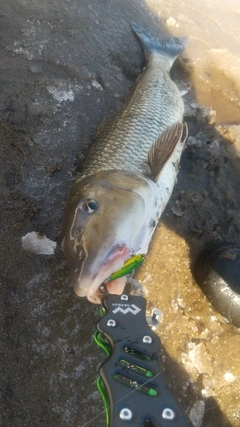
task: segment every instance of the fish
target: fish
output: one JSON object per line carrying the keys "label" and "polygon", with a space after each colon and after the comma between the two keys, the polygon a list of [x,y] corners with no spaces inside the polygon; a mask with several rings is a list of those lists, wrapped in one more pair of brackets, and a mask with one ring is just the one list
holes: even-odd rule
{"label": "fish", "polygon": [[180,91],[170,76],[170,70],[175,60],[186,47],[187,38],[171,38],[161,41],[156,39],[137,24],[132,23],[132,28],[142,47],[145,57],[145,67],[137,79],[124,105],[114,116],[104,121],[97,131],[94,143],[84,163],[80,174],[72,186],[67,197],[62,230],[62,250],[68,264],[74,291],[79,297],[86,297],[92,303],[101,304],[100,286],[105,283],[109,293],[121,295],[126,283],[126,276],[119,277],[114,280],[106,280],[115,272],[122,268],[124,264],[133,254],[147,254],[150,241],[164,209],[171,195],[179,168],[179,164],[187,134],[187,126],[183,122],[184,105]]}

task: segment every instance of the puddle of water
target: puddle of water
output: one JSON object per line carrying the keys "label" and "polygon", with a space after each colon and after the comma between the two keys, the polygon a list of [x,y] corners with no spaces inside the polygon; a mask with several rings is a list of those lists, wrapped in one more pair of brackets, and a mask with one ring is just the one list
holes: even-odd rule
{"label": "puddle of water", "polygon": [[223,95],[221,89],[209,87],[209,91],[198,89],[196,98],[199,103],[207,106],[211,106],[214,111],[216,111],[216,123],[221,124],[238,124],[240,121],[240,108],[235,105],[234,101],[231,101],[228,97]]}
{"label": "puddle of water", "polygon": [[240,122],[240,80],[239,75],[240,59],[232,54],[226,49],[210,49],[205,56],[201,56],[193,70],[192,76],[192,81],[193,87],[197,101],[203,105],[210,106],[216,111],[216,123],[227,123],[231,124]]}
{"label": "puddle of water", "polygon": [[153,0],[145,0],[148,6],[160,20],[166,24],[166,28],[171,35],[176,36],[187,36],[189,39],[189,43],[183,55],[187,59],[186,68],[190,75],[197,102],[210,106],[216,111],[216,121],[219,123],[235,123],[240,121],[240,78],[239,74],[240,62],[239,51],[240,53],[240,5],[238,1],[232,0],[227,2],[214,0],[196,1],[185,0],[180,2],[162,0],[160,8],[159,1]]}

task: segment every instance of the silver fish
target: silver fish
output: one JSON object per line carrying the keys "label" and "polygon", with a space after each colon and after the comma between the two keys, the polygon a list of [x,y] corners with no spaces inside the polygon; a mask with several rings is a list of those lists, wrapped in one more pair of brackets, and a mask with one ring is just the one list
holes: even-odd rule
{"label": "silver fish", "polygon": [[[95,143],[83,166],[82,172],[73,185],[67,198],[63,230],[62,248],[70,269],[71,277],[75,293],[80,296],[86,296],[91,302],[100,303],[99,287],[114,272],[121,268],[132,252],[146,254],[153,233],[161,215],[170,197],[175,181],[187,131],[186,126],[182,124],[183,114],[183,103],[180,92],[170,77],[169,72],[174,61],[186,45],[186,38],[171,38],[161,42],[155,39],[136,24],[132,24],[133,30],[140,41],[144,51],[146,60],[146,67],[137,80],[123,108],[97,132]],[[126,276],[107,283],[109,293],[122,294],[125,285]]]}

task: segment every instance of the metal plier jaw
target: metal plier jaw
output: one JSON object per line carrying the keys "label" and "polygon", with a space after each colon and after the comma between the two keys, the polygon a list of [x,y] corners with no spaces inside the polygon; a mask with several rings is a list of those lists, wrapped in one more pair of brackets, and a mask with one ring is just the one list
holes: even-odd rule
{"label": "metal plier jaw", "polygon": [[187,427],[187,421],[180,407],[163,381],[159,357],[161,348],[160,340],[150,327],[146,319],[146,299],[142,296],[124,294],[120,296],[107,294],[103,299],[103,315],[97,323],[97,332],[95,336],[96,342],[104,349],[108,356],[107,360],[100,366],[99,374],[98,387],[104,401],[106,412],[107,427]]}

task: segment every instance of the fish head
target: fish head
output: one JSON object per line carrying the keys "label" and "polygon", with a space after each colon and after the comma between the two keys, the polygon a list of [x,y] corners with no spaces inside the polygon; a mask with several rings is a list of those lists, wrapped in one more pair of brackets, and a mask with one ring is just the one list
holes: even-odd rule
{"label": "fish head", "polygon": [[[80,296],[86,296],[91,302],[100,303],[99,288],[102,283],[123,266],[124,262],[130,257],[131,250],[137,249],[141,239],[139,235],[144,225],[146,217],[146,205],[151,198],[151,189],[145,178],[137,174],[121,171],[104,171],[76,181],[73,185],[67,200],[64,220],[62,248],[70,269],[71,279],[75,293]],[[120,278],[106,284],[109,293],[122,294],[125,284],[126,278]]]}

